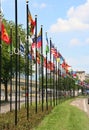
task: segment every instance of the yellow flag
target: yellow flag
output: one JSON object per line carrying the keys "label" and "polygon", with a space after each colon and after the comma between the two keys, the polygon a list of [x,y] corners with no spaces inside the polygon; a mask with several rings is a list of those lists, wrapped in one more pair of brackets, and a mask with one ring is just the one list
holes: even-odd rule
{"label": "yellow flag", "polygon": [[57,62],[60,62],[60,58],[57,58]]}

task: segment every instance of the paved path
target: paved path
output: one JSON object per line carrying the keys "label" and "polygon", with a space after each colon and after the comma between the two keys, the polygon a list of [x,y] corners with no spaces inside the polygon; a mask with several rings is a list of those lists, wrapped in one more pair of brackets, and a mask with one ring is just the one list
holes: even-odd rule
{"label": "paved path", "polygon": [[89,117],[89,109],[88,98],[78,98],[72,102],[71,101],[71,105],[77,106],[77,107],[87,113]]}
{"label": "paved path", "polygon": [[[1,113],[5,113],[9,111],[10,111],[10,102],[6,103],[2,103],[1,108],[0,114]],[[12,108],[14,111],[15,107],[15,96],[12,96]],[[20,102],[20,106],[25,103],[25,97],[20,97]],[[32,97],[32,101],[34,102],[35,101],[35,97]],[[17,102],[17,109],[19,108],[19,102]],[[18,101],[19,97],[17,97],[17,101]],[[30,96],[29,98],[29,104],[30,102]],[[10,100],[8,97],[8,102]],[[38,99],[37,98],[37,100],[38,100]]]}
{"label": "paved path", "polygon": [[[71,105],[77,106],[78,108],[84,111],[89,115],[89,108],[88,99],[86,98],[76,98],[75,100],[71,102]],[[10,103],[5,103],[7,104],[2,104],[0,113],[5,113],[9,111],[10,111]],[[13,109],[15,109],[15,97],[13,97],[12,108]],[[21,97],[21,100],[20,105],[24,104],[25,100],[25,97]],[[33,100],[35,100],[34,98]],[[18,108],[18,105],[17,106]]]}
{"label": "paved path", "polygon": [[[8,103],[2,103],[1,108],[0,114],[1,113],[5,113],[9,111],[10,111],[10,103],[8,100]],[[15,96],[12,96],[12,108],[14,111],[15,107]],[[21,97],[20,100],[20,105],[24,104],[25,100],[25,97]],[[19,107],[18,103],[19,103],[18,101],[17,106],[18,107]],[[9,100],[9,98],[7,99]],[[18,100],[18,99],[17,98],[17,100]]]}

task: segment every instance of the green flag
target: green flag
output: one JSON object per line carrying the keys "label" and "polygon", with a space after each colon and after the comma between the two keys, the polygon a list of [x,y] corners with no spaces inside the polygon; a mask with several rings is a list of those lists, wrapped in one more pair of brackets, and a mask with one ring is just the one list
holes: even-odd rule
{"label": "green flag", "polygon": [[47,32],[46,33],[46,51],[45,49],[46,53],[49,53],[49,48],[48,43],[49,45],[48,41]]}

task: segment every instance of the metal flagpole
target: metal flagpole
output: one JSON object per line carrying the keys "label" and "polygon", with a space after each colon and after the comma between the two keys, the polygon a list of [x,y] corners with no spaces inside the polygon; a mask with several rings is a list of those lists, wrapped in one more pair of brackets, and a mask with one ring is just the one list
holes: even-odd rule
{"label": "metal flagpole", "polygon": [[[46,110],[48,110],[48,99],[47,86],[47,59],[48,61],[47,56],[47,49],[46,52]],[[47,36],[47,31],[46,34]]]}
{"label": "metal flagpole", "polygon": [[[39,73],[38,71],[39,77],[39,89],[38,87],[39,91],[39,105],[40,103],[40,74],[41,64],[39,62],[38,67],[38,69]],[[39,49],[39,53],[41,57],[41,49]],[[41,61],[40,60],[40,62],[41,62]]]}
{"label": "metal flagpole", "polygon": [[19,61],[18,62],[19,66],[18,64],[19,76],[19,106],[18,107],[20,111],[20,35],[19,37]]}
{"label": "metal flagpole", "polygon": [[60,80],[59,82],[60,78],[60,72],[59,65],[60,63],[58,61],[58,99],[60,102],[59,98],[60,100],[60,91],[61,93],[60,88]]}
{"label": "metal flagpole", "polygon": [[[30,61],[31,61],[30,63],[31,65],[31,73],[30,86],[30,103],[32,107],[32,104],[32,57]],[[30,52],[31,50],[31,58],[32,56],[32,52],[33,54],[32,46]]]}
{"label": "metal flagpole", "polygon": [[[26,50],[25,51],[25,56],[24,59],[25,57],[24,62],[25,67],[24,65],[25,77],[25,109],[27,106],[26,101],[27,103],[26,98],[27,100],[26,93],[26,80],[27,76],[26,71]],[[26,48],[26,44],[25,47]]]}
{"label": "metal flagpole", "polygon": [[[53,103],[55,107],[55,87],[54,83],[55,77],[55,68],[54,66],[53,77]],[[53,65],[54,63],[54,55],[53,57]]]}
{"label": "metal flagpole", "polygon": [[26,72],[27,78],[26,76],[27,79],[26,84],[27,82],[26,86],[27,84],[27,89],[26,93],[27,99],[27,121],[29,118],[29,58],[28,60],[29,49],[28,36],[29,35],[28,32],[29,34],[28,30],[29,26],[28,28],[28,0],[26,0],[26,4],[27,14],[27,47],[26,52],[27,50],[26,57],[27,63]]}
{"label": "metal flagpole", "polygon": [[1,45],[2,47],[1,42],[1,0],[0,1],[0,112],[1,110],[1,66],[2,68],[1,61],[1,56],[2,58],[1,53]]}
{"label": "metal flagpole", "polygon": [[52,45],[51,41],[51,37],[50,39],[50,106],[52,106],[52,87],[51,83],[52,85],[52,81],[51,70],[51,43]]}
{"label": "metal flagpole", "polygon": [[10,113],[12,110],[12,54],[13,56],[12,47],[12,28],[11,26],[10,33],[10,37],[11,41],[10,46],[10,66],[11,64],[10,73]]}
{"label": "metal flagpole", "polygon": [[16,56],[16,64],[15,62],[16,66],[16,70],[14,71],[16,71],[15,84],[15,125],[17,125],[17,85],[18,87],[17,83],[17,79],[18,75],[17,71],[18,67],[18,48],[17,47],[18,43],[17,45],[18,39],[17,38],[18,34],[17,25],[17,0],[15,0],[15,40],[16,48],[15,52]]}
{"label": "metal flagpole", "polygon": [[56,60],[56,106],[57,104],[57,58]]}
{"label": "metal flagpole", "polygon": [[36,55],[35,54],[36,57],[36,64],[35,68],[36,74],[35,80],[36,80],[35,93],[35,111],[37,114],[37,15],[35,15],[35,20],[36,24],[35,31],[35,36],[36,48],[36,53],[35,51]]}
{"label": "metal flagpole", "polygon": [[42,111],[43,113],[43,109],[44,97],[44,85],[43,87],[44,83],[43,84],[44,80],[43,82],[44,78],[43,80],[44,76],[43,68],[44,70],[43,65],[43,36],[42,38],[43,34],[43,29],[41,24],[41,40],[42,44],[41,49],[41,63],[42,61],[41,65],[42,71],[41,70],[42,74]]}
{"label": "metal flagpole", "polygon": [[46,110],[48,110],[48,100],[47,87],[47,50],[46,52]]}

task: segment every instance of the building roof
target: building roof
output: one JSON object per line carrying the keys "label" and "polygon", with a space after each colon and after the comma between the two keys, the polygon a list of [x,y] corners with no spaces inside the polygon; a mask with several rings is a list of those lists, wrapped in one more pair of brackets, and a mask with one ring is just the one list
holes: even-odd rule
{"label": "building roof", "polygon": [[76,73],[85,73],[85,71],[76,71]]}

